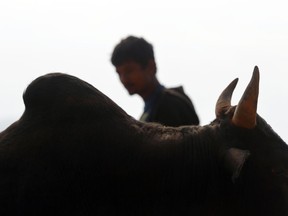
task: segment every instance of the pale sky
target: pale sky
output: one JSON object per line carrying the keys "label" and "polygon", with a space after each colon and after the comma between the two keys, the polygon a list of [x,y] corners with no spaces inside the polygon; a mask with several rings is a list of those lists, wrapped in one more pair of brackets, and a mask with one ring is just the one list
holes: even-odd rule
{"label": "pale sky", "polygon": [[239,82],[233,97],[233,104],[237,103],[252,74],[254,66],[258,65],[260,72],[260,93],[258,107],[258,112],[287,143],[288,135],[286,131],[288,103],[288,87],[287,83],[288,61],[288,7],[285,0],[275,0],[271,1],[259,0],[203,0],[199,1],[183,0],[148,0],[142,1],[128,0],[0,0],[0,98],[1,102],[0,111],[0,130],[4,129],[22,115],[24,108],[22,93],[30,82],[39,76],[52,72],[64,72],[78,77],[90,83],[108,96],[133,117],[138,118],[142,112],[143,102],[139,96],[130,96],[122,86],[110,62],[110,57],[113,47],[123,38],[129,35],[141,36],[153,44],[158,68],[158,77],[161,83],[168,87],[183,85],[187,94],[191,97],[201,121],[201,125],[209,124],[214,118],[214,109],[215,103],[220,93],[234,78],[239,77]]}

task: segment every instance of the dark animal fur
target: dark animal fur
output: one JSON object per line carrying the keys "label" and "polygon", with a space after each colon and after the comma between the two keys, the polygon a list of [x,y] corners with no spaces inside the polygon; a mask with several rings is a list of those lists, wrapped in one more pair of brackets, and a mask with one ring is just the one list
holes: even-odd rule
{"label": "dark animal fur", "polygon": [[[257,127],[251,130],[238,128],[230,124],[230,113],[206,126],[189,126],[174,128],[151,123],[141,123],[132,118],[108,98],[91,85],[72,76],[61,74],[50,74],[34,80],[28,87],[23,97],[26,109],[20,120],[16,122],[0,134],[0,215],[150,215],[222,215],[274,215],[281,216],[288,215],[288,191],[287,187],[288,147],[261,117],[257,116]],[[250,156],[235,166],[232,166],[233,155],[228,157],[229,149],[249,152]],[[241,173],[232,181],[231,177],[237,172]]]}

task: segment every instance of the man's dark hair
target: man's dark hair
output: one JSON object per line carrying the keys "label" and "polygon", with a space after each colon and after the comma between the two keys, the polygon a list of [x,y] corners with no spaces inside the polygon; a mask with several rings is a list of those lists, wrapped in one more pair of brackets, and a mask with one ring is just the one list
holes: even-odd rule
{"label": "man's dark hair", "polygon": [[126,38],[121,40],[119,44],[116,45],[114,49],[111,57],[111,61],[114,66],[118,66],[127,61],[134,61],[138,63],[143,67],[147,67],[149,60],[154,60],[155,62],[154,55],[153,46],[144,39],[142,38],[138,38],[134,36],[129,36]]}

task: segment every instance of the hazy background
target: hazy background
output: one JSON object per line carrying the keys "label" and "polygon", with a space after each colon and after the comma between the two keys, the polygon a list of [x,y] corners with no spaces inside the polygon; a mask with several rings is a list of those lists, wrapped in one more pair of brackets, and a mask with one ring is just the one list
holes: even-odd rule
{"label": "hazy background", "polygon": [[142,113],[143,101],[137,96],[130,97],[122,86],[110,62],[110,57],[113,47],[123,38],[130,34],[143,37],[153,44],[158,66],[158,78],[165,86],[170,87],[182,84],[193,101],[201,121],[201,125],[207,124],[214,119],[214,106],[220,92],[236,77],[240,79],[233,98],[233,104],[237,103],[250,78],[255,65],[259,66],[261,78],[258,111],[284,140],[288,142],[288,135],[286,131],[288,102],[287,98],[288,88],[287,82],[288,62],[288,8],[285,0],[248,0],[203,0],[199,1],[187,0],[170,1],[148,0],[142,1],[127,0],[0,0],[0,131],[19,118],[24,110],[22,98],[22,93],[30,82],[39,76],[51,72],[65,72],[78,77],[90,83],[107,95],[124,109],[127,113],[136,118]]}

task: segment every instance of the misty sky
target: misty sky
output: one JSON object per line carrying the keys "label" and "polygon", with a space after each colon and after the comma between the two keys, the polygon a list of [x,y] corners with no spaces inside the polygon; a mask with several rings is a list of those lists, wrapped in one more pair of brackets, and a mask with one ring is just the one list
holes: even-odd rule
{"label": "misty sky", "polygon": [[142,36],[153,44],[158,68],[157,75],[161,83],[168,87],[183,85],[185,90],[192,99],[203,126],[214,119],[214,106],[220,92],[236,77],[240,79],[233,98],[233,104],[237,103],[252,74],[254,66],[258,65],[260,72],[260,92],[258,108],[258,112],[287,143],[288,135],[286,131],[288,103],[287,97],[288,89],[287,81],[288,63],[288,16],[286,2],[278,0],[269,1],[261,0],[238,0],[203,0],[199,1],[183,0],[173,1],[147,0],[143,1],[131,0],[21,0],[1,0],[0,5],[0,98],[1,102],[0,111],[0,130],[4,129],[22,115],[24,108],[22,97],[23,92],[29,83],[39,76],[52,72],[62,72],[76,76],[90,83],[107,95],[133,117],[138,118],[142,112],[143,106],[142,100],[137,96],[130,97],[122,86],[110,62],[110,57],[113,47],[123,38],[129,35]]}

